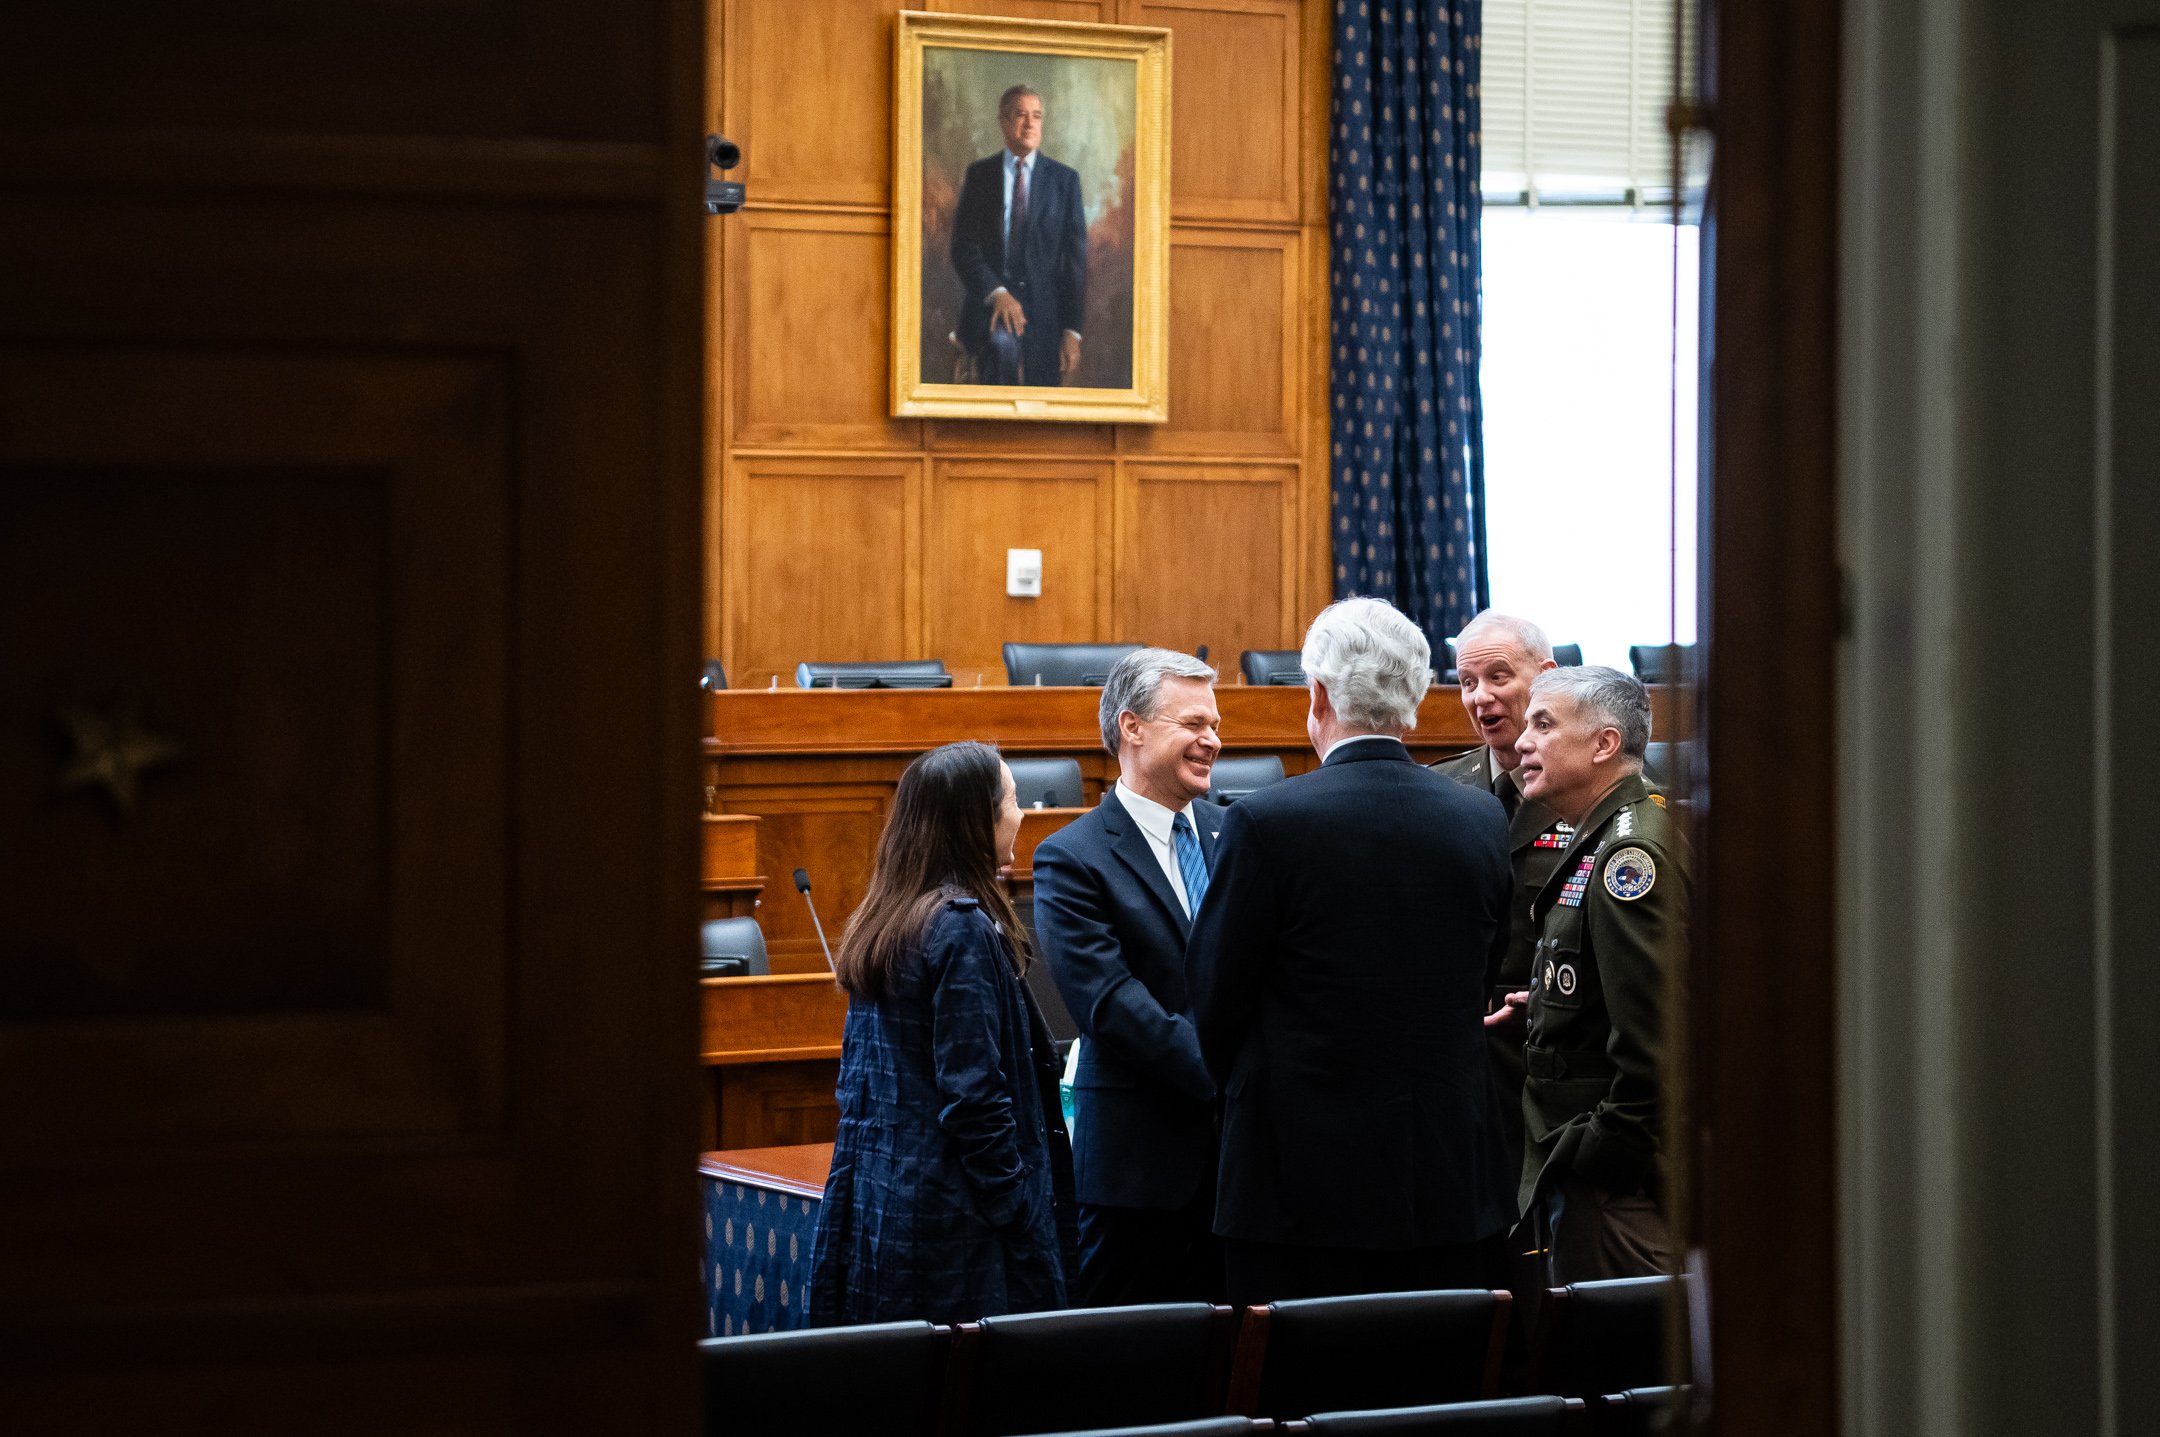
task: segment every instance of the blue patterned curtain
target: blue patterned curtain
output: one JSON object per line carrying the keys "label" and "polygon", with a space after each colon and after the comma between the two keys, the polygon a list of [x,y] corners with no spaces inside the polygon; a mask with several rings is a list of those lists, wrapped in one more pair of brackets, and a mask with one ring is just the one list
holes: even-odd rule
{"label": "blue patterned curtain", "polygon": [[1336,6],[1330,169],[1332,339],[1332,491],[1335,594],[1385,597],[1422,625],[1437,651],[1486,601],[1479,347],[1479,0],[1344,0]]}

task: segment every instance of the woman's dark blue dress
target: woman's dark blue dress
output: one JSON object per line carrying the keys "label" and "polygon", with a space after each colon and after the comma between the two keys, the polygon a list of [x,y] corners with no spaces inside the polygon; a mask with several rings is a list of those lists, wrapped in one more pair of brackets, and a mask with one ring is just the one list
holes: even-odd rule
{"label": "woman's dark blue dress", "polygon": [[1065,1306],[1075,1247],[1070,1148],[1058,1102],[1056,1048],[996,925],[973,899],[953,898],[931,918],[921,938],[894,961],[887,997],[876,1003],[854,996],[846,1020],[838,1088],[840,1124],[816,1234],[809,1322],[815,1326],[921,1319],[944,1323]]}

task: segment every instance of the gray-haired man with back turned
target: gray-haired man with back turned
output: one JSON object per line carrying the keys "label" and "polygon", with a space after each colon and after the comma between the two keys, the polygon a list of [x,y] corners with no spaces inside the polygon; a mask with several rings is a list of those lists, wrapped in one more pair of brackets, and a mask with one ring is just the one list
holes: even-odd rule
{"label": "gray-haired man with back turned", "polygon": [[1118,761],[1121,776],[1097,807],[1042,843],[1034,855],[1036,939],[1082,1036],[1075,1082],[1074,1156],[1081,1225],[1080,1304],[1106,1305],[1220,1298],[1222,1285],[1219,1246],[1209,1229],[1213,1198],[1215,1086],[1205,1067],[1190,1015],[1183,959],[1188,932],[1208,890],[1222,808],[1205,800],[1220,743],[1213,670],[1195,657],[1163,649],[1144,649],[1122,658],[1109,673],[1099,706],[1103,745]]}
{"label": "gray-haired man with back turned", "polygon": [[1505,1268],[1503,1236],[1513,1221],[1512,1184],[1482,1024],[1488,986],[1506,942],[1509,892],[1505,815],[1495,799],[1439,777],[1414,761],[1404,743],[1430,681],[1429,645],[1414,623],[1379,599],[1349,599],[1324,610],[1309,629],[1300,660],[1311,685],[1308,731],[1322,766],[1259,791],[1229,809],[1212,887],[1187,951],[1200,1046],[1226,1097],[1215,1230],[1225,1238],[1230,1301],[1248,1304],[1346,1293],[1500,1285]]}

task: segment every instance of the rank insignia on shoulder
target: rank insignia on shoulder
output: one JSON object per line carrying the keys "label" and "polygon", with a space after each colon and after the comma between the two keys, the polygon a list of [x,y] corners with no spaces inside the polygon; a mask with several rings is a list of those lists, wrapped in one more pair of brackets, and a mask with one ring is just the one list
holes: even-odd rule
{"label": "rank insignia on shoulder", "polygon": [[1615,853],[1605,866],[1604,880],[1607,890],[1614,898],[1624,901],[1637,900],[1651,891],[1656,880],[1656,868],[1652,857],[1639,847],[1630,846]]}

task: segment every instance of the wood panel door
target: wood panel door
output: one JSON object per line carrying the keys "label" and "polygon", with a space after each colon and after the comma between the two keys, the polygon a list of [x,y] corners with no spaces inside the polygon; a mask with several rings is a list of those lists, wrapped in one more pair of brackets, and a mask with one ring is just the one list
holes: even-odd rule
{"label": "wood panel door", "polygon": [[699,445],[702,5],[531,3],[93,6],[35,0],[11,9],[0,86],[0,692],[0,1427],[25,1432],[589,1433],[691,1431],[695,1421],[695,986]]}

